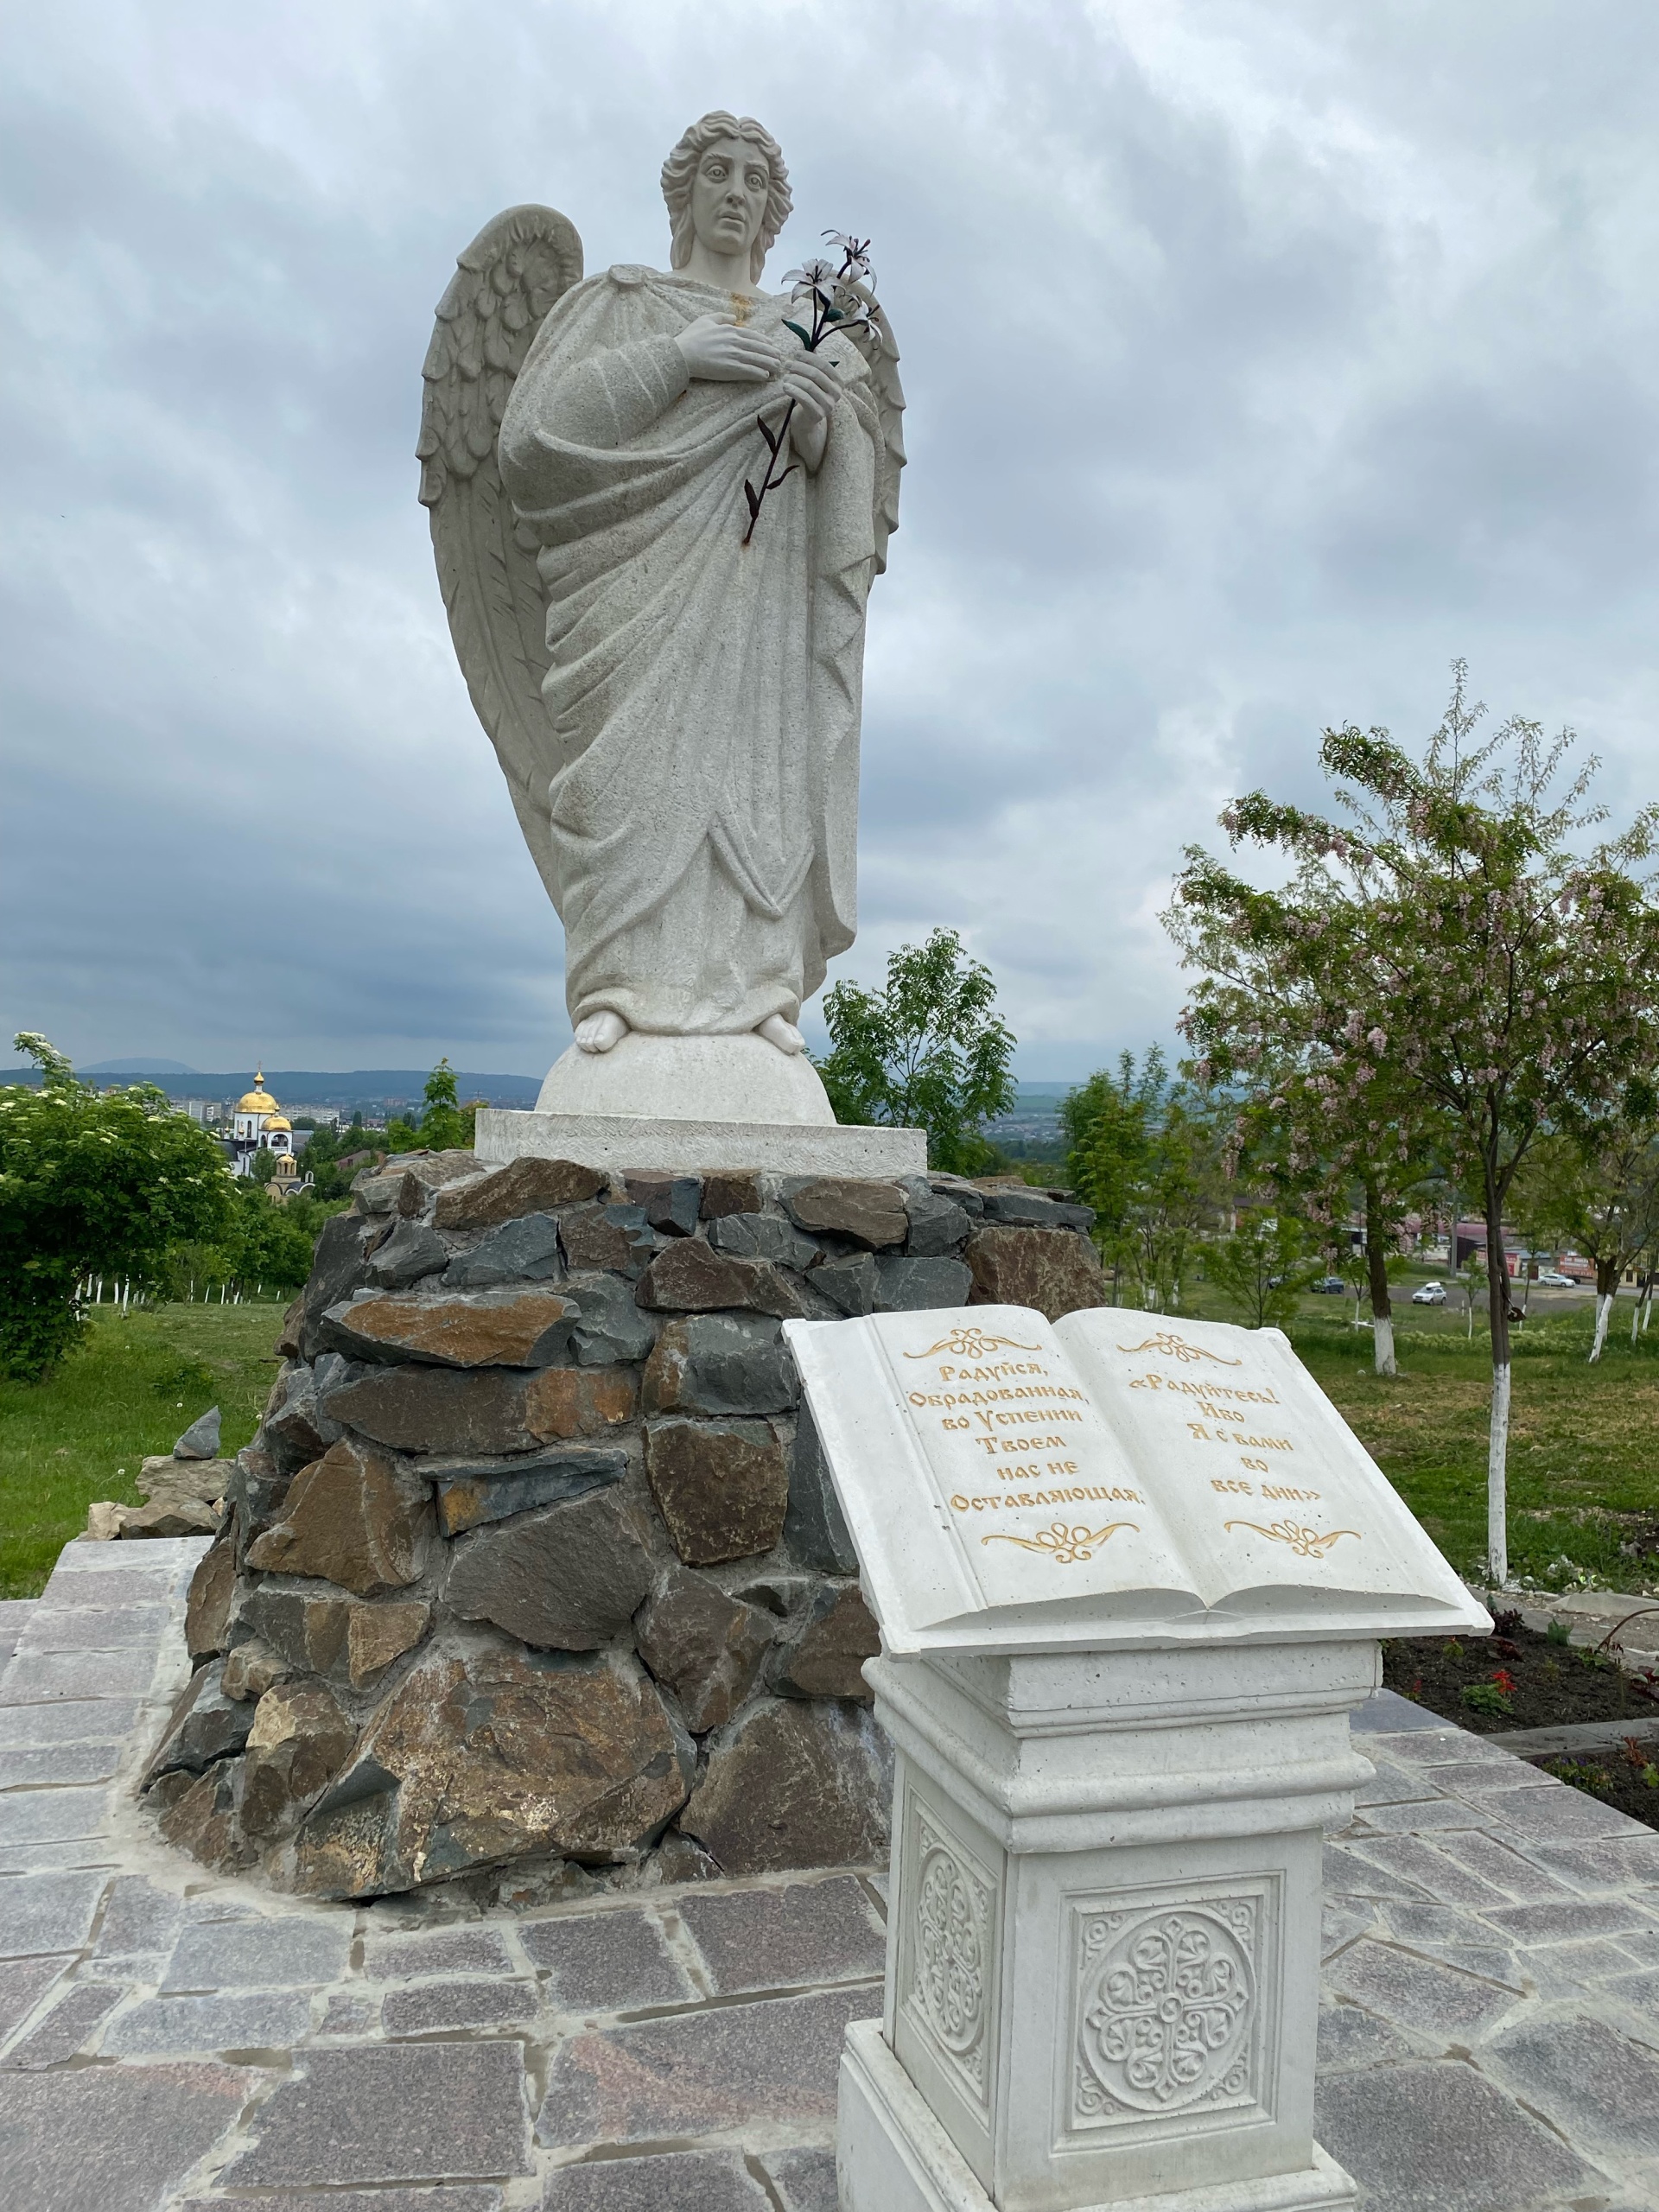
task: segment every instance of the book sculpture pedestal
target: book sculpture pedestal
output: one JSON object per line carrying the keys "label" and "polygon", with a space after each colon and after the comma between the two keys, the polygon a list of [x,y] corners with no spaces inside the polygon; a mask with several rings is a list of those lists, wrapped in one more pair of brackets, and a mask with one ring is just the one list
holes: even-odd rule
{"label": "book sculpture pedestal", "polygon": [[1075,1313],[1053,1326],[1020,1308],[786,1325],[885,1645],[865,1671],[898,1753],[884,2019],[849,2028],[842,2067],[837,2157],[842,2212],[1320,2212],[1352,2203],[1356,2186],[1313,2139],[1323,1830],[1344,1823],[1370,1765],[1350,1747],[1347,1713],[1376,1687],[1378,1636],[1488,1624],[1279,1335],[1103,1310]]}

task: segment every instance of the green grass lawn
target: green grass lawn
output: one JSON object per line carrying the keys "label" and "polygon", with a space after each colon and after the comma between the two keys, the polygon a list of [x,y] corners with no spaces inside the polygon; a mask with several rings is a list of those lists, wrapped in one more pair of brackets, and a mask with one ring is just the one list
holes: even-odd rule
{"label": "green grass lawn", "polygon": [[109,1310],[95,1314],[86,1342],[43,1384],[0,1381],[0,1598],[37,1594],[64,1543],[83,1530],[93,1500],[139,1503],[133,1480],[143,1455],[168,1452],[185,1426],[216,1402],[223,1411],[222,1452],[228,1457],[250,1440],[279,1365],[273,1350],[283,1306],[269,1302],[236,1306],[169,1306],[124,1317]]}
{"label": "green grass lawn", "polygon": [[[282,1307],[185,1306],[94,1319],[87,1344],[41,1386],[0,1382],[0,1596],[29,1596],[40,1589],[62,1543],[85,1528],[87,1504],[99,1497],[137,1503],[132,1478],[143,1454],[167,1451],[185,1424],[218,1402],[227,1455],[250,1440],[278,1364],[272,1349]],[[1659,1326],[1632,1351],[1628,1301],[1621,1300],[1602,1363],[1588,1366],[1588,1302],[1562,1295],[1516,1332],[1510,1480],[1511,1567],[1516,1576],[1557,1586],[1570,1578],[1554,1567],[1564,1559],[1607,1587],[1659,1591]],[[1478,1573],[1484,1546],[1486,1424],[1491,1378],[1483,1330],[1467,1342],[1462,1314],[1396,1306],[1398,1377],[1383,1380],[1372,1372],[1370,1332],[1351,1327],[1351,1301],[1308,1297],[1292,1331],[1297,1350],[1458,1570]],[[1201,1314],[1228,1318],[1206,1288],[1195,1301]]]}

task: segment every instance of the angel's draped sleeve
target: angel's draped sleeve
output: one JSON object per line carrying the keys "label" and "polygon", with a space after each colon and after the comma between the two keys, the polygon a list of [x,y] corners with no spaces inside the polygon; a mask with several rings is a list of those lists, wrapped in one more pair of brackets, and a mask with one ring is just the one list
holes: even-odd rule
{"label": "angel's draped sleeve", "polygon": [[683,353],[673,336],[654,334],[600,351],[571,364],[550,349],[524,365],[502,429],[502,468],[521,505],[542,504],[536,491],[545,486],[551,446],[560,444],[613,452],[646,431],[686,390],[690,378]]}

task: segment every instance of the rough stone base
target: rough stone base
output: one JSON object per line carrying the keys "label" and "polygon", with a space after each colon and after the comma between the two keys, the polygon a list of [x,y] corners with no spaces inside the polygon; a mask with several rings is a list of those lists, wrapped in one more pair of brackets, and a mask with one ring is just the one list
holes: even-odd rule
{"label": "rough stone base", "polygon": [[[1035,1192],[931,1179],[779,1175],[752,1166],[677,1175],[524,1154],[502,1167],[458,1152],[398,1155],[357,1179],[352,1210],[325,1224],[310,1283],[283,1321],[283,1365],[257,1434],[225,1483],[229,1522],[193,1583],[186,1638],[196,1672],[148,1774],[148,1796],[164,1837],[210,1866],[308,1897],[365,1898],[454,1882],[477,1898],[554,1901],[590,1891],[885,1859],[892,1764],[861,1670],[879,1642],[781,1326],[785,1319],[963,1306],[1016,1276],[1048,1313],[1105,1299],[1083,1210]],[[828,1129],[801,1136],[907,1139],[911,1133]]]}
{"label": "rough stone base", "polygon": [[[838,2101],[837,2164],[841,2212],[995,2212],[995,2206],[898,2062],[874,2019],[849,2024],[842,2049]],[[1070,2208],[1070,2212],[1349,2212],[1358,2194],[1354,2181],[1315,2145],[1313,2168],[1302,2173],[1216,2185]]]}
{"label": "rough stone base", "polygon": [[486,1108],[477,1116],[477,1150],[480,1160],[493,1164],[527,1156],[571,1160],[606,1172],[651,1172],[674,1174],[747,1168],[776,1173],[864,1178],[923,1174],[926,1169],[926,1135],[920,1129],[677,1119],[646,1120],[632,1116],[562,1116]]}

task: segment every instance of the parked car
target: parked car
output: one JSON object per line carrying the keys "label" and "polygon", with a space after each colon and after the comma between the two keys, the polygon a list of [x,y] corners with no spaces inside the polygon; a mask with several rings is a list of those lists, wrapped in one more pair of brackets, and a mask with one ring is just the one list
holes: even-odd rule
{"label": "parked car", "polygon": [[1446,1287],[1437,1281],[1422,1285],[1411,1294],[1411,1302],[1417,1305],[1439,1306],[1447,1303]]}
{"label": "parked car", "polygon": [[1318,1294],[1344,1295],[1349,1287],[1344,1278],[1339,1275],[1332,1274],[1313,1281],[1309,1287],[1312,1292]]}
{"label": "parked car", "polygon": [[1540,1270],[1535,1279],[1539,1286],[1551,1287],[1580,1287],[1575,1279],[1557,1270]]}

